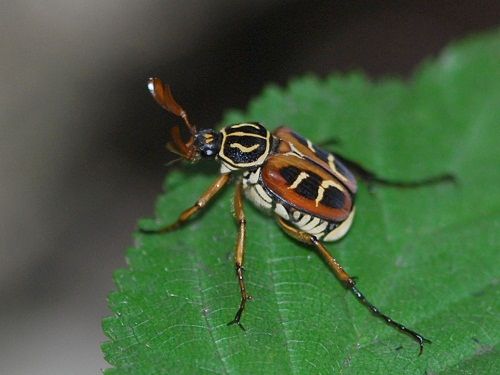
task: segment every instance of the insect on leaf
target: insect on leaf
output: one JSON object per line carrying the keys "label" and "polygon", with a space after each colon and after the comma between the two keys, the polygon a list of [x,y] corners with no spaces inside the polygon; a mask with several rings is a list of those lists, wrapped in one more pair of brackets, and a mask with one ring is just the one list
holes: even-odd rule
{"label": "insect on leaf", "polygon": [[[102,323],[109,340],[103,344],[103,354],[112,367],[107,374],[274,374],[341,373],[346,374],[499,373],[500,297],[498,282],[500,215],[499,174],[500,32],[470,38],[447,49],[436,59],[426,62],[407,83],[392,78],[375,83],[358,74],[332,76],[322,80],[310,76],[294,80],[285,88],[269,86],[245,113],[229,112],[222,124],[258,119],[270,128],[285,124],[318,144],[333,137],[341,140],[334,150],[390,179],[413,180],[447,172],[454,173],[460,182],[416,189],[376,188],[372,195],[361,183],[357,201],[357,215],[350,233],[340,242],[326,245],[351,274],[358,276],[358,286],[378,308],[434,341],[419,358],[417,344],[371,316],[336,280],[316,253],[283,234],[271,218],[264,216],[246,201],[248,236],[245,262],[247,287],[254,300],[248,304],[242,322],[247,331],[226,324],[234,317],[240,297],[232,259],[237,229],[231,213],[233,186],[228,187],[209,208],[181,230],[163,235],[135,234],[136,246],[127,252],[128,268],[115,273],[116,290],[108,297],[112,315]],[[164,193],[158,201],[156,222],[165,224],[174,221],[179,212],[191,205],[217,175],[215,163],[213,176],[198,172],[209,164],[188,167],[168,175]],[[151,220],[144,220],[142,226],[156,224]]]}

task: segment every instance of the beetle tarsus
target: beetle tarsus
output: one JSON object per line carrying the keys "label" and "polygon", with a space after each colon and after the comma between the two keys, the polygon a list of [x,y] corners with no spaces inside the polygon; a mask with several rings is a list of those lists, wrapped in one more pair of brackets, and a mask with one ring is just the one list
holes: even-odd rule
{"label": "beetle tarsus", "polygon": [[369,309],[373,315],[380,318],[385,321],[385,323],[391,326],[401,332],[407,335],[417,342],[419,346],[419,357],[423,352],[424,344],[428,343],[429,344],[433,342],[422,335],[408,328],[402,324],[393,320],[393,319],[383,313],[369,301],[366,298],[359,290],[356,286],[352,286],[350,289],[354,295],[360,302],[363,305]]}
{"label": "beetle tarsus", "polygon": [[366,168],[357,162],[340,156],[339,159],[359,178],[365,182],[369,191],[373,192],[374,187],[378,185],[387,187],[406,188],[415,188],[444,183],[450,183],[457,184],[458,182],[456,176],[451,173],[446,173],[419,180],[411,181],[404,181],[392,180],[379,176],[374,172]]}
{"label": "beetle tarsus", "polygon": [[373,175],[365,178],[370,190],[376,185],[380,185],[388,187],[405,188],[416,188],[444,183],[448,183],[457,184],[457,179],[454,175],[450,174],[443,174],[420,180],[414,181],[396,181],[390,180]]}
{"label": "beetle tarsus", "polygon": [[242,304],[238,310],[236,314],[234,319],[227,324],[228,326],[236,324],[237,325],[244,331],[246,331],[246,330],[240,321],[244,308],[244,303],[242,300]]}

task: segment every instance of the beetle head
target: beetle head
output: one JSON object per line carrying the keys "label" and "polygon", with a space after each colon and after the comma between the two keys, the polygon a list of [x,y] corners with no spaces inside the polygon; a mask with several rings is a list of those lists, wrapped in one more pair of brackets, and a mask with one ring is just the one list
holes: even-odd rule
{"label": "beetle head", "polygon": [[220,133],[212,129],[204,129],[195,134],[195,146],[201,156],[205,158],[212,158],[216,156],[219,152],[221,145],[222,137]]}

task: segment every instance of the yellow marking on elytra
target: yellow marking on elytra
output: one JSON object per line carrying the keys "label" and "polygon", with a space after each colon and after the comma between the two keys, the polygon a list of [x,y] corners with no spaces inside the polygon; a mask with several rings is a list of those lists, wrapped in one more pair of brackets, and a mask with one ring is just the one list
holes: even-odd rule
{"label": "yellow marking on elytra", "polygon": [[334,162],[335,160],[334,156],[330,153],[328,156],[328,164],[332,171],[336,172],[338,177],[344,181],[345,182],[349,181],[348,180],[342,173],[340,173],[336,167]]}
{"label": "yellow marking on elytra", "polygon": [[309,174],[305,172],[301,172],[291,186],[288,187],[288,189],[293,189],[297,188],[298,185],[305,179],[309,177]]}
{"label": "yellow marking on elytra", "polygon": [[248,126],[253,127],[257,129],[261,129],[260,128],[258,125],[247,123],[241,123],[243,124],[232,125],[231,128],[238,128]]}
{"label": "yellow marking on elytra", "polygon": [[309,149],[315,153],[316,153],[316,152],[311,141],[309,140],[305,140],[307,141],[307,145]]}
{"label": "yellow marking on elytra", "polygon": [[231,143],[229,146],[233,148],[237,148],[242,151],[247,153],[251,152],[255,150],[260,146],[259,144],[255,144],[249,147],[244,146],[239,143]]}
{"label": "yellow marking on elytra", "polygon": [[323,180],[319,188],[318,189],[318,195],[315,201],[316,206],[317,208],[324,195],[324,191],[329,187],[335,187],[339,190],[342,191],[343,189],[342,185],[339,184],[332,180]]}
{"label": "yellow marking on elytra", "polygon": [[336,171],[336,168],[334,162],[334,156],[330,153],[328,156],[328,163],[330,168],[334,171]]}

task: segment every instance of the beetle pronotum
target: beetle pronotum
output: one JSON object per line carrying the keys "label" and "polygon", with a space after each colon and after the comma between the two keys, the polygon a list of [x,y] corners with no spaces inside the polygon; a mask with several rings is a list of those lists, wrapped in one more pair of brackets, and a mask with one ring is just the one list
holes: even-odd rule
{"label": "beetle pronotum", "polygon": [[235,267],[241,295],[241,301],[234,319],[227,324],[236,324],[242,328],[241,320],[245,305],[250,297],[247,292],[243,272],[246,230],[246,222],[243,206],[243,195],[259,208],[275,216],[277,222],[284,232],[297,240],[315,248],[335,275],[356,298],[376,316],[403,333],[407,334],[419,344],[419,355],[423,350],[423,345],[431,342],[422,335],[387,316],[365,298],[356,285],[355,281],[329,252],[322,242],[340,240],[350,228],[355,212],[355,199],[357,184],[354,174],[366,182],[399,187],[415,187],[454,179],[452,175],[443,175],[416,182],[405,182],[389,181],[380,177],[356,163],[323,150],[288,128],[280,127],[271,133],[260,123],[253,122],[234,124],[217,131],[210,129],[197,130],[190,122],[186,111],[174,100],[170,88],[156,77],[148,80],[148,87],[155,100],[166,110],[182,118],[190,138],[185,142],[181,136],[181,129],[177,126],[171,128],[168,149],[192,163],[202,158],[216,159],[220,164],[220,174],[193,206],[182,212],[176,222],[155,230],[141,229],[145,233],[164,233],[177,229],[199,211],[235,176],[237,181],[234,199],[235,217],[239,227],[235,252]]}

